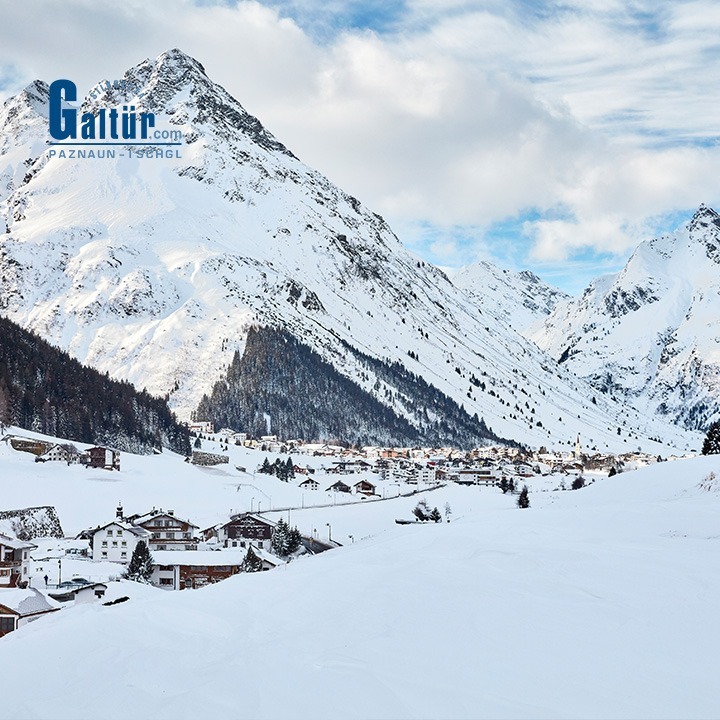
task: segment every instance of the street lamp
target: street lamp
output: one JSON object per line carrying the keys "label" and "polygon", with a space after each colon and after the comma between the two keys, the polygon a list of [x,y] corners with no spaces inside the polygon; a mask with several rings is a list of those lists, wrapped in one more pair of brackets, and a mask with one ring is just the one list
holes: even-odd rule
{"label": "street lamp", "polygon": [[61,582],[61,558],[58,558],[58,587],[60,586]]}
{"label": "street lamp", "polygon": [[352,535],[350,535],[348,536],[351,541],[351,543],[354,543],[354,536]]}
{"label": "street lamp", "polygon": [[326,523],[326,525],[328,528],[328,542],[332,542],[331,535],[331,525],[330,523]]}

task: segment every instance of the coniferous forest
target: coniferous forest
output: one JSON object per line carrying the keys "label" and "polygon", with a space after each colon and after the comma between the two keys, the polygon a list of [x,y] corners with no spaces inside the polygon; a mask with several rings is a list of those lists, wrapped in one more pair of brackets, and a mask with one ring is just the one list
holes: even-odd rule
{"label": "coniferous forest", "polygon": [[258,327],[250,329],[243,356],[236,352],[224,379],[216,383],[210,396],[203,396],[196,413],[197,418],[257,435],[266,434],[265,413],[271,417],[271,432],[285,439],[344,441],[355,444],[404,445],[451,445],[467,448],[474,447],[488,439],[498,440],[480,418],[470,416],[452,400],[398,363],[390,364],[364,355],[355,349],[347,347],[366,368],[393,389],[394,397],[412,412],[413,422],[396,413],[389,405],[382,402],[348,378],[342,375],[310,348],[285,331],[268,327]]}
{"label": "coniferous forest", "polygon": [[65,353],[7,319],[0,317],[0,422],[79,442],[106,444],[121,450],[146,453],[164,446],[184,454],[190,454],[189,432],[186,426],[179,423],[163,399],[156,398],[144,391],[138,392],[130,383],[111,380],[108,375],[85,366]]}

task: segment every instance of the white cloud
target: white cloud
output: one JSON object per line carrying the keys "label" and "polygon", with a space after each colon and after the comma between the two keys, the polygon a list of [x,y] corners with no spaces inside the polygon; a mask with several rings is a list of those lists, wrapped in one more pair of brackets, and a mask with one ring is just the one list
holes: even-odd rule
{"label": "white cloud", "polygon": [[[199,6],[186,0],[114,3],[109,0],[19,3],[0,0],[0,66],[8,65],[29,79],[71,77],[87,89],[102,77],[115,78],[131,65],[175,45],[201,60],[212,78],[224,86],[300,157],[385,216],[396,228],[435,226],[447,235],[470,228],[461,248],[448,239],[428,250],[449,258],[483,254],[481,229],[534,209],[547,216],[525,226],[533,258],[561,260],[585,249],[623,254],[653,226],[653,218],[705,202],[720,203],[718,122],[720,61],[716,38],[720,25],[720,8],[715,2],[575,2],[529,6],[525,3],[410,0],[394,34],[344,30],[319,43],[294,21],[257,2]],[[290,5],[296,13],[318,7],[307,0],[297,0]],[[423,233],[406,238],[419,247]],[[688,139],[703,139],[708,147],[694,146]],[[470,251],[467,236],[479,245]]]}

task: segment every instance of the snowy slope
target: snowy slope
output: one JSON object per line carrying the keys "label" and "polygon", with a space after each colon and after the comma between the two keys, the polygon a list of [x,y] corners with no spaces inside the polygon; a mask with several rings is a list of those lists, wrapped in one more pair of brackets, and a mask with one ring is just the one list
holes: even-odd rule
{"label": "snowy slope", "polygon": [[[222,373],[253,323],[279,325],[310,345],[339,370],[405,416],[402,398],[365,369],[338,339],[373,357],[400,363],[485,420],[496,434],[535,445],[573,442],[577,432],[600,449],[665,451],[649,437],[683,449],[697,446],[697,438],[608,401],[590,402],[591,389],[565,369],[559,367],[491,312],[480,310],[438,270],[405,251],[384,220],[302,163],[206,75],[198,62],[174,49],[125,73],[142,98],[124,98],[116,90],[97,99],[94,104],[130,102],[157,113],[157,128],[182,130],[181,159],[71,159],[38,155],[27,176],[0,207],[9,231],[0,235],[0,312],[62,347],[86,363],[156,394],[170,393],[170,403],[185,419]],[[9,118],[0,133],[14,137],[29,125]],[[615,432],[620,416],[628,428],[621,438]]]}
{"label": "snowy slope", "polygon": [[518,272],[502,269],[487,261],[481,261],[460,269],[451,279],[455,286],[464,290],[479,307],[494,315],[506,325],[521,333],[530,326],[549,315],[559,302],[569,298],[565,293],[545,283],[533,273],[526,270]]}
{"label": "snowy slope", "polygon": [[620,273],[596,279],[580,297],[561,302],[548,318],[528,331],[528,336],[579,376],[588,380],[599,390],[631,402],[643,412],[660,415],[691,428],[705,428],[712,421],[719,419],[720,370],[720,217],[713,209],[701,206],[687,225],[673,233],[642,243]]}
{"label": "snowy slope", "polygon": [[[709,491],[697,487],[711,471],[720,472],[717,457],[669,463],[599,481],[579,492],[531,493],[531,508],[520,512],[500,492],[460,487],[451,524],[400,527],[390,524],[385,531],[317,557],[300,559],[277,571],[236,577],[195,592],[139,594],[118,607],[83,606],[57,612],[0,640],[0,660],[7,686],[22,688],[32,673],[33,691],[8,693],[0,709],[0,718],[153,717],[322,718],[716,718],[720,713],[715,677],[720,620],[713,610],[720,587],[716,521],[720,498],[716,482]],[[370,519],[378,505],[358,507],[356,517]]]}

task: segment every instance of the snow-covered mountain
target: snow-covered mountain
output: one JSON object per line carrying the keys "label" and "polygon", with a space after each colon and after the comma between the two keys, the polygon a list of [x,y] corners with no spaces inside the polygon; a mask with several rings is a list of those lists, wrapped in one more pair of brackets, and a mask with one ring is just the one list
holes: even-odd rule
{"label": "snow-covered mountain", "polygon": [[[592,389],[508,327],[494,311],[481,309],[437,269],[408,253],[382,218],[301,162],[221,87],[211,81],[197,61],[174,49],[127,71],[124,79],[135,95],[101,85],[86,110],[129,104],[157,113],[157,128],[181,130],[180,159],[137,158],[121,147],[114,158],[52,158],[46,148],[47,86],[38,82],[3,107],[0,147],[12,149],[0,157],[15,178],[0,209],[0,311],[95,367],[159,395],[170,394],[170,403],[185,418],[228,367],[236,350],[242,353],[251,325],[276,325],[306,343],[343,374],[410,422],[418,422],[407,396],[371,368],[362,356],[399,364],[486,421],[497,435],[536,445],[573,442],[578,431],[587,445],[619,450],[627,447],[662,450],[647,438],[657,438],[681,448],[697,445],[697,438],[602,398],[592,404]],[[625,423],[621,436],[616,433],[620,417]]]}
{"label": "snow-covered mountain", "polygon": [[534,326],[526,335],[563,364],[602,392],[630,401],[643,412],[664,416],[689,428],[705,428],[720,417],[720,215],[702,204],[687,225],[670,234],[642,243],[620,273],[596,279],[580,297],[561,302],[546,320]]}
{"label": "snow-covered mountain", "polygon": [[480,261],[460,269],[451,279],[454,285],[464,290],[478,306],[494,314],[505,324],[521,333],[540,319],[545,319],[560,301],[568,299],[568,295],[544,282],[532,272],[525,270],[518,272],[500,268],[489,261]]}

